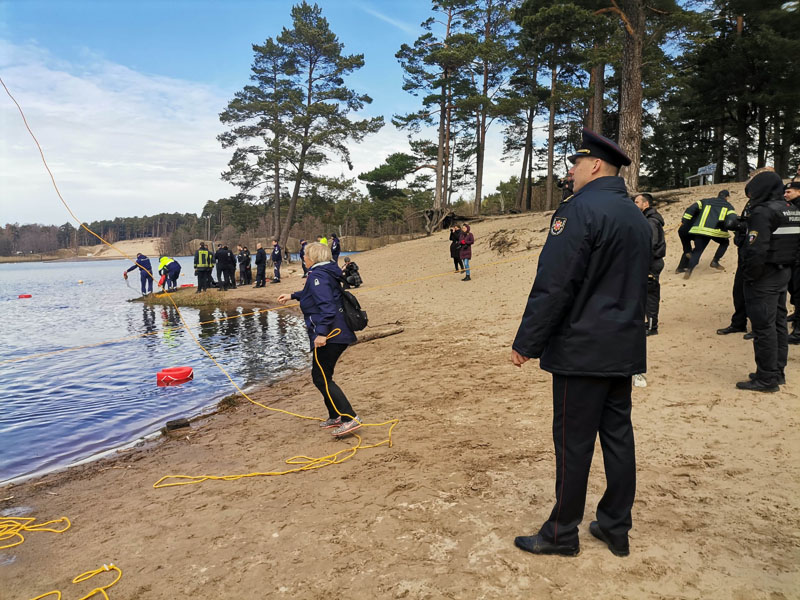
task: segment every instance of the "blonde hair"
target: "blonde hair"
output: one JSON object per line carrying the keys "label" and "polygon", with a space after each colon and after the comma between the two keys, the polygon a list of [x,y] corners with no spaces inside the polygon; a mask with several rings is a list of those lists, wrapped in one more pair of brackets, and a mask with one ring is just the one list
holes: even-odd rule
{"label": "blonde hair", "polygon": [[328,262],[332,261],[332,255],[330,247],[328,245],[317,242],[306,244],[305,251],[305,256],[308,257],[312,264],[323,262]]}

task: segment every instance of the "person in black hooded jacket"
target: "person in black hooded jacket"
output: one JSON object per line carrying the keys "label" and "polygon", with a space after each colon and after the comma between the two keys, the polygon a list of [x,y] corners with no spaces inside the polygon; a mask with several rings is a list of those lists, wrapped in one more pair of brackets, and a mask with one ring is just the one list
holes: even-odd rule
{"label": "person in black hooded jacket", "polygon": [[765,392],[778,391],[779,385],[785,383],[785,369],[788,353],[788,339],[786,297],[793,263],[796,259],[800,240],[800,210],[783,198],[783,183],[779,175],[773,171],[763,171],[755,175],[744,188],[749,200],[750,207],[742,262],[745,298],[748,315],[753,325],[756,372],[751,374],[749,379],[736,384],[737,389]]}
{"label": "person in black hooded jacket", "polygon": [[463,272],[463,263],[460,257],[460,235],[461,231],[458,225],[453,224],[450,228],[450,233],[449,237],[450,241],[450,255],[454,262],[455,273],[459,273]]}
{"label": "person in black hooded jacket", "polygon": [[666,253],[666,247],[664,231],[664,219],[653,207],[654,200],[652,195],[648,193],[642,193],[635,196],[634,202],[646,218],[651,228],[652,236],[651,259],[648,277],[646,312],[647,324],[646,336],[658,334],[658,318],[660,299],[660,285],[659,278],[664,266],[664,257]]}

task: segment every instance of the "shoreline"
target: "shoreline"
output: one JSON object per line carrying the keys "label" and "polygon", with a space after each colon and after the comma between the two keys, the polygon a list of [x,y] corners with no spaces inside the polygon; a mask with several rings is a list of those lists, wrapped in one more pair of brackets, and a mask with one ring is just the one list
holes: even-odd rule
{"label": "shoreline", "polygon": [[[554,483],[551,377],[531,363],[519,370],[509,364],[510,345],[536,271],[538,253],[550,227],[547,213],[486,221],[477,226],[471,283],[452,272],[447,232],[364,253],[357,259],[365,286],[354,290],[373,327],[399,322],[405,332],[348,348],[334,376],[360,416],[369,424],[399,419],[391,446],[367,447],[386,440],[387,426],[361,428],[364,447],[344,463],[284,476],[263,475],[293,468],[292,456],[320,457],[356,447],[358,439],[335,440],[317,424],[245,403],[192,423],[191,435],[179,435],[93,463],[1,489],[0,509],[23,507],[40,522],[68,515],[74,525],[65,534],[30,533],[24,544],[2,553],[0,575],[10,597],[33,597],[49,589],[66,589],[74,575],[112,561],[126,572],[113,591],[121,597],[154,600],[194,597],[238,600],[257,596],[320,599],[347,595],[352,598],[581,598],[795,598],[800,571],[796,557],[800,542],[800,429],[800,377],[794,375],[778,393],[761,395],[736,390],[733,384],[754,367],[752,345],[738,337],[713,333],[729,321],[735,253],[725,254],[722,272],[709,268],[709,251],[689,281],[673,273],[681,251],[676,232],[685,204],[717,193],[709,187],[687,191],[685,201],[656,207],[666,219],[667,255],[662,280],[660,333],[648,339],[647,388],[634,388],[633,411],[638,470],[630,557],[617,559],[585,530],[605,487],[600,450],[595,451],[578,558],[533,557],[513,547],[514,536],[534,532],[554,506]],[[313,418],[323,417],[326,411],[306,369],[252,393],[253,400]],[[303,280],[287,275],[280,285],[224,292],[232,299],[262,302],[301,287]],[[166,474],[231,476],[255,473],[259,476],[156,489],[152,485]],[[790,346],[787,374],[800,373],[798,346]],[[733,206],[744,206],[743,184],[732,184]],[[717,357],[711,369],[697,363],[697,356]]]}

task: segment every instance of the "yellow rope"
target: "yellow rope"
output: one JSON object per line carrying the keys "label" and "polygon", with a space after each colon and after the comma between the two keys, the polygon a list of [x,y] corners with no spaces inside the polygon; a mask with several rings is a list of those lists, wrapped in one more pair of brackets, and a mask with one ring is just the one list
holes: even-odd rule
{"label": "yellow rope", "polygon": [[[108,584],[93,589],[86,595],[78,600],[87,600],[100,593],[105,600],[110,600],[106,591],[118,582],[122,576],[122,570],[113,564],[105,565],[97,569],[85,572],[75,577],[72,581],[73,584],[81,583],[101,573],[106,572],[115,571],[117,574],[116,578]],[[60,600],[62,596],[61,591],[54,590],[31,599],[34,600],[41,600],[52,595],[56,595],[56,600]]]}
{"label": "yellow rope", "polygon": [[[14,547],[23,543],[25,539],[22,532],[44,532],[63,533],[71,527],[70,519],[65,517],[37,524],[35,523],[36,517],[25,517],[19,518],[5,517],[0,519],[0,543],[13,539],[17,541],[11,543],[0,545],[0,550]],[[58,529],[49,526],[59,523],[65,523],[64,528]]]}

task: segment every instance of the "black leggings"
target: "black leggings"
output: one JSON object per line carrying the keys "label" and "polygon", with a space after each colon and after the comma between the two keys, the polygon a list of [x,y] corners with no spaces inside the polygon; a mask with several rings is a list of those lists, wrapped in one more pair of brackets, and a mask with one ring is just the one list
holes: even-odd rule
{"label": "black leggings", "polygon": [[453,261],[454,259],[454,265],[456,270],[463,270],[464,268],[461,258],[455,258],[454,256]]}
{"label": "black leggings", "polygon": [[[312,381],[322,395],[330,418],[335,419],[341,413],[343,422],[351,421],[356,414],[342,390],[333,380],[335,365],[342,353],[347,349],[348,345],[328,342],[325,346],[317,348],[316,359],[312,361]],[[327,379],[327,392],[325,385]],[[327,393],[330,392],[330,399]],[[335,406],[331,402],[331,397]]]}

